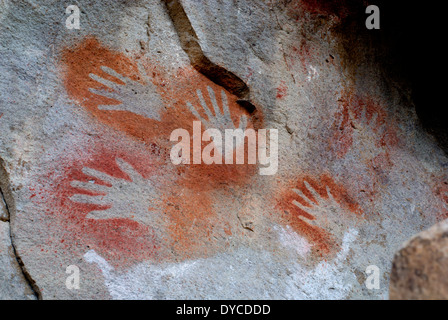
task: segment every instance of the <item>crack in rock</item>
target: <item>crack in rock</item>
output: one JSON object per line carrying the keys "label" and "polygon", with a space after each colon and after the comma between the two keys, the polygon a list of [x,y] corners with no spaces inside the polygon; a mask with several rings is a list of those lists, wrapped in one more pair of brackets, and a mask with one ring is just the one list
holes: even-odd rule
{"label": "crack in rock", "polygon": [[239,98],[237,102],[251,114],[255,112],[256,108],[250,101],[250,91],[246,83],[233,73],[214,63],[205,55],[199,43],[199,39],[188,17],[179,0],[163,0],[166,6],[169,15],[172,21],[179,38],[181,46],[188,56],[193,67],[213,82],[221,86]]}
{"label": "crack in rock", "polygon": [[20,256],[17,252],[16,248],[14,244],[14,238],[12,234],[12,227],[11,222],[13,216],[11,213],[13,206],[10,204],[14,202],[12,196],[9,186],[9,180],[8,175],[4,167],[4,162],[0,157],[0,201],[4,203],[0,203],[6,213],[6,217],[2,217],[1,221],[7,222],[9,225],[9,234],[12,252],[29,287],[33,293],[37,300],[41,300],[42,298],[41,292],[39,288],[27,270]]}

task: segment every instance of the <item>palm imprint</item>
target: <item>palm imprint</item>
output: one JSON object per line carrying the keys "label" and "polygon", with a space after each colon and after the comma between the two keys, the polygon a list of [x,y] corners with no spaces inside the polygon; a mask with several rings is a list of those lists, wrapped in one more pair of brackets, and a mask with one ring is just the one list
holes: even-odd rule
{"label": "palm imprint", "polygon": [[[221,92],[222,106],[222,112],[218,105],[214,91],[211,87],[207,87],[210,99],[211,100],[214,112],[214,116],[208,107],[202,94],[201,90],[197,89],[197,94],[200,101],[202,107],[207,116],[208,120],[203,119],[199,114],[196,109],[189,101],[187,104],[190,110],[195,116],[198,119],[208,128],[214,128],[219,129],[223,134],[225,129],[234,129],[236,128],[231,117],[228,104],[227,97],[223,89]],[[242,115],[239,122],[239,129],[245,130],[247,125],[247,117],[244,115]]]}
{"label": "palm imprint", "polygon": [[384,152],[378,144],[379,139],[383,136],[386,130],[385,124],[380,124],[378,120],[378,113],[373,113],[372,117],[368,120],[366,113],[366,108],[364,107],[361,112],[361,116],[359,118],[352,116],[352,123],[355,129],[353,132],[353,141],[356,145],[356,148],[358,152],[358,159],[372,159],[378,156]]}
{"label": "palm imprint", "polygon": [[70,199],[74,202],[109,207],[105,209],[98,209],[90,212],[86,218],[96,219],[128,218],[144,224],[147,224],[153,220],[156,213],[154,210],[154,202],[157,196],[154,187],[128,163],[121,159],[116,159],[116,162],[120,169],[128,176],[130,180],[114,177],[100,171],[86,167],[81,171],[86,175],[102,181],[112,186],[111,187],[91,182],[84,182],[75,180],[71,182],[71,186],[92,193],[96,195],[78,194],[73,195]]}
{"label": "palm imprint", "polygon": [[101,70],[124,83],[123,85],[103,78],[95,74],[89,74],[90,78],[107,87],[107,90],[100,90],[89,87],[89,91],[100,96],[119,101],[121,104],[111,104],[98,106],[98,109],[112,111],[128,111],[151,119],[160,121],[160,112],[164,106],[161,98],[157,91],[155,86],[147,75],[142,66],[138,64],[140,74],[144,77],[145,83],[140,83],[122,75],[110,68],[105,66],[101,66]]}
{"label": "palm imprint", "polygon": [[340,204],[335,200],[328,187],[326,187],[327,197],[322,197],[306,180],[304,184],[313,197],[314,201],[306,196],[300,189],[293,189],[294,192],[302,198],[306,205],[301,204],[301,203],[293,199],[293,204],[303,211],[313,216],[314,220],[307,219],[306,222],[313,226],[327,230],[334,235],[338,236],[342,236],[347,229],[343,223],[344,211]]}
{"label": "palm imprint", "polygon": [[[207,105],[200,89],[197,90],[197,94],[201,105],[207,117],[207,120],[202,117],[194,106],[189,102],[187,102],[187,105],[194,116],[208,129],[216,129],[220,131],[223,137],[226,129],[230,129],[234,130],[237,129],[246,130],[247,124],[247,119],[246,115],[242,115],[239,120],[239,125],[236,127],[231,117],[229,109],[227,97],[223,89],[221,92],[222,111],[217,102],[215,94],[212,88],[208,86],[207,88],[214,112],[214,115]],[[222,144],[218,141],[214,141],[216,146],[218,150],[222,150]],[[235,148],[239,146],[234,145]],[[226,151],[227,154],[227,148]]]}

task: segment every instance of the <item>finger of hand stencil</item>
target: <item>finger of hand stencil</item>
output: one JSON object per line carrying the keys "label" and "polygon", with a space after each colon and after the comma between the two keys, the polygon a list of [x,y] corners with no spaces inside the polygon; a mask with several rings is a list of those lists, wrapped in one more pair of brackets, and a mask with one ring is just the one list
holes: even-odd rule
{"label": "finger of hand stencil", "polygon": [[222,113],[218,105],[215,94],[213,90],[210,86],[207,86],[207,88],[212,105],[214,109],[215,116],[222,114]]}
{"label": "finger of hand stencil", "polygon": [[106,201],[104,200],[104,196],[95,196],[80,194],[76,194],[70,197],[70,199],[71,201],[79,203],[88,204],[98,205],[102,206],[107,205]]}
{"label": "finger of hand stencil", "polygon": [[115,100],[120,101],[121,98],[119,94],[116,93],[118,92],[112,91],[112,92],[104,90],[100,90],[92,88],[89,88],[89,91],[97,95],[111,99]]}
{"label": "finger of hand stencil", "polygon": [[136,181],[142,179],[143,177],[135,170],[133,166],[122,159],[121,158],[117,158],[116,161],[117,164],[121,170],[129,176],[132,181]]}
{"label": "finger of hand stencil", "polygon": [[336,201],[333,196],[331,192],[329,187],[327,186],[326,185],[326,189],[328,197],[331,202],[336,202]]}
{"label": "finger of hand stencil", "polygon": [[137,62],[137,66],[139,74],[142,76],[142,80],[145,82],[152,84],[152,82],[146,71],[146,70],[143,65],[143,64],[140,60]]}
{"label": "finger of hand stencil", "polygon": [[356,112],[350,108],[348,106],[346,109],[348,113],[350,122],[352,123],[356,122],[357,117],[356,116]]}
{"label": "finger of hand stencil", "polygon": [[224,115],[227,120],[231,120],[231,116],[230,114],[228,102],[226,94],[224,90],[222,90],[221,93],[222,104],[223,110]]}
{"label": "finger of hand stencil", "polygon": [[105,173],[88,167],[84,167],[82,170],[83,173],[87,175],[100,180],[107,183],[113,184],[115,183],[117,179]]}
{"label": "finger of hand stencil", "polygon": [[300,190],[298,189],[292,189],[295,193],[299,195],[307,205],[312,206],[315,204]]}
{"label": "finger of hand stencil", "polygon": [[119,90],[118,89],[120,85],[112,81],[107,80],[95,74],[90,73],[89,76],[91,78],[101,84],[102,84],[107,87],[115,90]]}
{"label": "finger of hand stencil", "polygon": [[203,123],[205,124],[206,122],[200,115],[194,107],[190,102],[187,102],[187,105],[194,116]]}
{"label": "finger of hand stencil", "polygon": [[320,204],[322,201],[323,200],[319,193],[306,181],[304,181],[304,183],[306,187],[311,193],[315,200],[317,204]]}
{"label": "finger of hand stencil", "polygon": [[[297,201],[295,200],[294,199],[292,203],[300,209],[305,212],[309,214],[311,213],[307,212],[311,209],[310,208],[303,205]],[[305,218],[308,220],[311,220],[307,218]]]}
{"label": "finger of hand stencil", "polygon": [[366,109],[365,107],[362,107],[361,114],[361,119],[363,123],[366,123],[367,122]]}
{"label": "finger of hand stencil", "polygon": [[99,110],[110,111],[128,111],[125,109],[123,109],[119,107],[120,105],[121,107],[122,103],[118,104],[110,105],[100,105],[97,107]]}
{"label": "finger of hand stencil", "polygon": [[379,114],[375,112],[375,114],[374,112],[370,120],[370,126],[373,128],[377,125],[378,115]]}
{"label": "finger of hand stencil", "polygon": [[247,119],[246,115],[242,115],[240,118],[239,125],[239,129],[242,129],[244,132],[247,126]]}
{"label": "finger of hand stencil", "polygon": [[338,122],[338,127],[336,127],[340,130],[343,130],[343,124],[345,120],[346,120],[344,115],[342,111],[337,113],[337,119],[339,119]]}
{"label": "finger of hand stencil", "polygon": [[107,210],[97,210],[89,212],[86,216],[86,218],[91,219],[95,219],[99,220],[110,219],[115,218],[110,209],[105,209]]}
{"label": "finger of hand stencil", "polygon": [[124,83],[127,84],[130,82],[130,79],[120,74],[114,70],[106,66],[101,66],[101,69],[108,74],[118,79]]}
{"label": "finger of hand stencil", "polygon": [[307,219],[306,222],[310,225],[314,227],[322,228],[319,224],[319,222],[313,214],[314,219]]}
{"label": "finger of hand stencil", "polygon": [[103,185],[95,184],[97,183],[83,182],[79,181],[75,180],[76,181],[71,181],[70,185],[73,187],[84,190],[92,192],[102,193],[106,194],[109,189],[109,187]]}
{"label": "finger of hand stencil", "polygon": [[213,119],[211,112],[206,104],[203,96],[201,90],[197,90],[197,94],[199,98],[201,105],[203,108],[207,116],[209,121]]}

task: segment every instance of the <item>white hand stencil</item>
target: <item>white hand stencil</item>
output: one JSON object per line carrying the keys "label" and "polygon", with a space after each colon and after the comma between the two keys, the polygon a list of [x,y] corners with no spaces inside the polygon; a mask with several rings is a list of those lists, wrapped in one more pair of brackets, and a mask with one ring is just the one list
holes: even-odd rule
{"label": "white hand stencil", "polygon": [[120,104],[101,105],[97,108],[101,110],[122,111],[127,111],[152,119],[160,121],[160,113],[164,106],[161,97],[158,93],[155,86],[147,75],[142,66],[138,64],[140,73],[145,80],[144,84],[133,80],[122,75],[110,68],[102,65],[101,69],[108,74],[120,80],[124,85],[118,84],[115,82],[107,80],[95,74],[89,74],[90,78],[102,84],[112,90],[101,90],[90,88],[89,91],[93,93],[101,96],[119,101]]}
{"label": "white hand stencil", "polygon": [[73,202],[98,205],[101,206],[110,206],[107,209],[91,211],[86,218],[99,219],[128,218],[147,225],[154,217],[156,213],[152,211],[154,201],[157,196],[155,189],[148,180],[144,178],[128,163],[121,159],[116,159],[116,162],[122,171],[127,174],[131,181],[125,179],[113,177],[103,172],[87,167],[82,170],[84,174],[108,183],[111,187],[94,183],[77,181],[77,180],[71,182],[71,186],[80,189],[92,192],[99,195],[75,194],[70,198]]}

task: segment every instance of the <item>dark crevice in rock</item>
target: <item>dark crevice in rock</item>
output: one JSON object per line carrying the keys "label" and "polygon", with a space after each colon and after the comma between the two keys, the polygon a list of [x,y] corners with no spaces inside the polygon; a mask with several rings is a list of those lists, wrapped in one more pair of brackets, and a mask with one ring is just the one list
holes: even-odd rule
{"label": "dark crevice in rock", "polygon": [[377,46],[388,55],[382,55],[383,68],[388,77],[399,81],[405,79],[410,89],[412,101],[419,119],[424,129],[436,138],[441,148],[448,154],[448,120],[445,109],[445,81],[442,80],[446,69],[443,41],[440,40],[440,30],[444,30],[444,12],[429,4],[413,5],[403,1],[375,0],[382,11],[381,30],[378,34],[380,42]]}
{"label": "dark crevice in rock", "polygon": [[2,191],[0,187],[0,202],[4,201],[3,202],[3,203],[5,206],[8,216],[6,217],[0,217],[0,221],[7,222],[9,222],[9,210],[8,212],[7,207],[5,199]]}
{"label": "dark crevice in rock", "polygon": [[209,58],[205,56],[200,46],[198,37],[190,22],[188,17],[179,0],[162,0],[166,5],[167,10],[179,37],[182,48],[188,56],[193,67],[213,82],[221,86],[239,98],[238,103],[250,113],[254,113],[257,109],[250,101],[250,91],[247,85],[236,75],[222,67],[212,62]]}
{"label": "dark crevice in rock", "polygon": [[[363,58],[378,65],[388,87],[396,85],[404,101],[411,101],[405,104],[414,108],[423,128],[437,139],[440,147],[448,154],[448,120],[445,109],[445,82],[442,80],[446,70],[444,43],[440,39],[440,30],[444,30],[444,11],[430,4],[413,5],[403,0],[392,1],[388,0],[346,0],[342,1],[330,0],[306,0],[307,5],[314,4],[319,11],[328,14],[337,9],[341,12],[346,12],[342,16],[343,22],[336,26],[334,32],[338,35],[343,51],[342,56],[346,66],[351,69],[350,73],[356,75],[357,68],[364,63]],[[365,26],[365,21],[368,15],[364,12],[367,4],[377,5],[380,10],[380,30],[368,30]]]}
{"label": "dark crevice in rock", "polygon": [[2,158],[0,158],[0,201],[4,201],[3,202],[5,206],[7,215],[6,220],[4,217],[0,219],[2,221],[9,222],[11,217],[10,212],[8,206],[8,200],[11,200],[11,193],[7,191],[9,191],[9,177],[6,170],[5,169],[4,162]]}
{"label": "dark crevice in rock", "polygon": [[253,221],[248,220],[244,219],[238,214],[237,213],[237,217],[240,224],[243,229],[248,230],[252,232],[254,232],[254,225]]}
{"label": "dark crevice in rock", "polygon": [[12,228],[10,226],[10,231],[11,243],[14,255],[21,269],[23,275],[28,284],[33,292],[33,293],[38,300],[42,300],[42,297],[40,289],[37,285],[35,281],[34,281],[24,265],[23,261],[22,260],[18,254],[16,249],[14,245],[12,234]]}
{"label": "dark crevice in rock", "polygon": [[12,250],[15,258],[21,270],[24,277],[36,298],[40,301],[42,298],[41,291],[27,270],[21,258],[18,253],[14,244],[14,239],[12,233],[12,222],[14,207],[14,203],[11,192],[9,186],[9,178],[7,173],[5,169],[3,160],[0,157],[0,195],[5,204],[6,210],[8,214],[8,219],[5,221],[10,223],[10,237]]}

